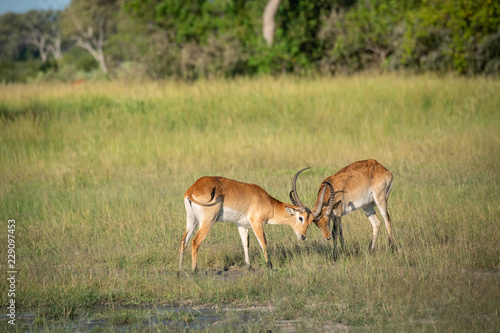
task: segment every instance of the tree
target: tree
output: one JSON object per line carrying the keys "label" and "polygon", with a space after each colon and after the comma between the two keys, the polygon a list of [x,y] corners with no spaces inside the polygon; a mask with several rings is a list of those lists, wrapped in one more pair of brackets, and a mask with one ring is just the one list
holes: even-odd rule
{"label": "tree", "polygon": [[10,12],[0,16],[0,46],[0,61],[11,61],[20,60],[24,56],[26,52],[32,53],[31,46],[26,47],[25,42],[20,37],[20,32],[22,31],[24,23],[24,14],[18,14]]}
{"label": "tree", "polygon": [[74,14],[75,13],[70,13],[72,20],[77,32],[71,37],[76,41],[76,45],[88,51],[94,58],[98,63],[103,73],[106,74],[108,73],[108,69],[105,56],[103,50],[105,34],[104,33],[104,19],[96,20],[95,25],[88,25],[85,29],[80,22]]}
{"label": "tree", "polygon": [[325,73],[352,73],[364,70],[393,69],[399,67],[394,62],[394,55],[399,55],[405,27],[405,17],[410,9],[420,6],[419,0],[403,0],[375,1],[365,0],[336,6],[325,22],[318,37],[325,48],[320,63],[321,70]]}
{"label": "tree", "polygon": [[191,80],[201,77],[217,77],[232,76],[245,71],[249,47],[254,45],[255,35],[254,27],[251,20],[255,15],[254,8],[257,2],[242,0],[209,0],[133,0],[126,5],[127,11],[147,27],[146,37],[149,42],[142,49],[146,70],[150,76],[157,78],[173,76]]}
{"label": "tree", "polygon": [[121,3],[117,0],[72,0],[70,4],[64,12],[64,27],[65,32],[77,45],[90,53],[99,65],[101,70],[104,74],[108,74],[108,70],[107,59],[104,52],[104,48],[107,35],[115,30],[117,23],[115,19],[115,14],[121,10]]}
{"label": "tree", "polygon": [[428,0],[424,5],[408,13],[407,28],[403,45],[404,55],[403,61],[407,64],[428,70],[439,70],[443,71],[452,70],[462,74],[482,72],[490,66],[492,61],[498,63],[498,40],[500,21],[500,1]]}
{"label": "tree", "polygon": [[62,49],[61,47],[62,43],[62,39],[60,31],[58,27],[54,26],[55,27],[52,27],[51,33],[47,35],[48,41],[46,48],[47,46],[47,51],[51,53],[58,62],[62,59]]}
{"label": "tree", "polygon": [[361,69],[373,66],[378,67],[382,67],[388,55],[392,53],[396,47],[394,42],[397,38],[397,29],[398,23],[401,19],[400,15],[402,13],[399,2],[395,1],[382,2],[378,3],[371,3],[367,1],[365,4],[360,4],[354,9],[348,12],[346,15],[345,27],[343,29],[345,38],[344,45],[354,53],[368,55],[366,62],[360,64]]}
{"label": "tree", "polygon": [[48,10],[49,11],[29,11],[24,17],[24,25],[20,35],[23,41],[36,47],[43,63],[47,62],[48,56],[51,53],[57,61],[62,58],[61,43],[61,36],[58,25],[59,16],[60,12]]}
{"label": "tree", "polygon": [[313,69],[321,58],[323,51],[322,45],[317,37],[320,31],[324,20],[332,10],[332,1],[324,0],[291,0],[282,3],[279,8],[276,17],[276,38],[273,45],[277,52],[273,61],[274,65],[272,71],[287,72],[299,72]]}

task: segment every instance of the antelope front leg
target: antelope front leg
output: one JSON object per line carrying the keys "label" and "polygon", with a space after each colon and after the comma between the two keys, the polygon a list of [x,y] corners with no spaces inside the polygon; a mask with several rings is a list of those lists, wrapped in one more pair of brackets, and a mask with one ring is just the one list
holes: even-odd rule
{"label": "antelope front leg", "polygon": [[345,246],[342,227],[341,222],[341,217],[339,216],[333,216],[332,220],[333,220],[332,234],[334,245],[334,250],[337,255],[338,255],[337,242],[338,237],[340,236],[342,251],[345,252]]}
{"label": "antelope front leg", "polygon": [[253,230],[256,236],[260,246],[262,248],[264,255],[265,260],[269,268],[272,268],[272,264],[270,260],[268,259],[267,244],[263,228],[263,223],[259,225],[253,225]]}
{"label": "antelope front leg", "polygon": [[338,231],[336,219],[334,216],[332,219],[332,233],[331,233],[333,241],[334,251],[334,255],[336,256],[338,255],[337,242]]}
{"label": "antelope front leg", "polygon": [[340,216],[338,219],[338,225],[340,237],[342,249],[343,252],[346,252],[345,243],[343,234],[343,230]]}

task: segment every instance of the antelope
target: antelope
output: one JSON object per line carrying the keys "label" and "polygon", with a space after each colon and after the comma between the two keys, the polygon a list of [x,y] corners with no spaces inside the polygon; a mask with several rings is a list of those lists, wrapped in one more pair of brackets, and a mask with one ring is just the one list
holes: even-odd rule
{"label": "antelope", "polygon": [[84,79],[77,79],[72,81],[71,81],[70,85],[73,86],[77,86],[82,84],[86,82],[86,80]]}
{"label": "antelope", "polygon": [[[252,229],[264,254],[264,258],[268,266],[272,268],[272,264],[268,257],[267,244],[263,228],[265,224],[288,225],[292,227],[298,239],[305,240],[307,228],[320,213],[320,208],[314,214],[302,204],[296,190],[296,181],[298,176],[305,168],[296,173],[292,181],[292,195],[296,204],[292,205],[286,204],[272,197],[260,186],[241,182],[221,177],[203,177],[197,180],[184,194],[184,201],[187,217],[186,230],[182,239],[180,249],[179,269],[182,270],[183,256],[188,243],[198,225],[198,230],[192,241],[192,268],[194,273],[197,268],[197,254],[201,244],[216,222],[231,222],[236,224],[243,246],[246,266],[250,268],[250,262],[248,250],[249,244],[249,229]],[[322,196],[326,195],[324,190]]]}
{"label": "antelope", "polygon": [[[369,160],[357,161],[343,168],[333,175],[328,177],[323,181],[318,193],[322,193],[317,199],[312,209],[323,211],[313,221],[321,230],[324,236],[327,240],[330,238],[329,221],[333,219],[333,226],[331,234],[333,238],[335,250],[337,249],[337,238],[340,233],[342,248],[345,251],[345,246],[341,221],[341,217],[353,211],[362,209],[372,226],[373,230],[372,239],[369,245],[369,252],[373,251],[380,227],[381,223],[376,214],[375,209],[375,205],[377,207],[384,220],[388,235],[389,246],[394,249],[392,238],[391,220],[387,208],[387,202],[391,190],[393,178],[393,174],[376,160],[371,159]],[[326,196],[322,194],[327,186],[328,187]]]}

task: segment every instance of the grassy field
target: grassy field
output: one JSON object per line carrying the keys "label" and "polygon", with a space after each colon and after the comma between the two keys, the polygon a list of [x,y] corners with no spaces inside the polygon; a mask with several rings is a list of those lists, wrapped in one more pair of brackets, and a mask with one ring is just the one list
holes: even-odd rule
{"label": "grassy field", "polygon": [[[107,306],[102,315],[118,326],[143,319],[123,310],[113,310],[114,306],[133,305],[233,308],[266,307],[252,324],[236,326],[239,331],[278,329],[277,322],[291,321],[297,330],[305,326],[321,331],[325,324],[374,331],[500,331],[500,81],[491,79],[385,76],[329,79],[266,78],[194,83],[100,83],[75,86],[53,84],[0,86],[0,192],[2,277],[7,270],[7,220],[16,220],[17,313],[35,313],[34,325],[16,325],[17,329],[37,330],[56,326],[62,331],[87,310]],[[343,219],[347,251],[334,261],[331,242],[324,241],[318,228],[310,226],[307,241],[299,242],[290,227],[265,226],[274,271],[266,269],[255,236],[250,236],[250,254],[255,272],[240,273],[244,266],[243,251],[236,227],[228,223],[216,224],[199,251],[197,276],[190,273],[190,246],[185,257],[185,275],[178,272],[178,250],[185,227],[183,192],[199,177],[214,174],[260,185],[276,198],[289,203],[290,181],[297,170],[307,166],[313,167],[299,177],[298,190],[307,205],[313,204],[320,181],[349,163],[374,157],[395,174],[389,205],[398,252],[388,250],[386,228],[381,228],[374,255],[367,252],[372,227],[362,212],[354,212]],[[3,309],[10,300],[6,278],[0,280]],[[189,322],[197,317],[187,310],[168,322]],[[235,315],[224,314],[220,320],[233,324]],[[2,318],[1,327],[11,327]]]}

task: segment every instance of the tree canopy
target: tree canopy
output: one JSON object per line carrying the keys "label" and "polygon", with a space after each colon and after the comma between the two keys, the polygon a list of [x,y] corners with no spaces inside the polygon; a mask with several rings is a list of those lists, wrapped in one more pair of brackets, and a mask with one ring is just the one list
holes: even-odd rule
{"label": "tree canopy", "polygon": [[[19,62],[31,62],[34,73],[49,70],[53,76],[64,72],[68,79],[80,72],[100,71],[111,77],[129,73],[135,77],[140,74],[159,79],[169,77],[191,80],[199,78],[230,77],[241,75],[293,73],[320,73],[330,75],[363,71],[392,71],[397,70],[451,72],[467,75],[500,73],[500,2],[491,0],[474,1],[458,0],[289,0],[275,1],[271,16],[273,33],[271,42],[263,37],[263,15],[267,2],[254,0],[73,0],[63,12],[32,12],[24,14],[8,13],[0,16],[0,73],[2,81],[15,81],[21,79],[11,71]],[[59,39],[60,52],[52,51],[56,35]]]}

